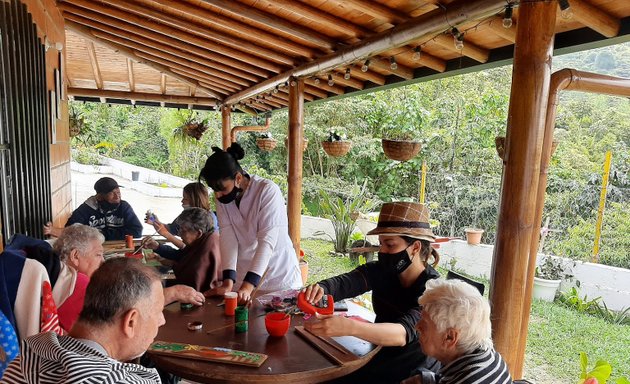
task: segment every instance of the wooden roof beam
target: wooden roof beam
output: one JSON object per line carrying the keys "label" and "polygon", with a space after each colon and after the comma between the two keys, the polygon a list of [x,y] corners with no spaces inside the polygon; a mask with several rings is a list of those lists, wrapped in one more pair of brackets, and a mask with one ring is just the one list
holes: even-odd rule
{"label": "wooden roof beam", "polygon": [[381,56],[376,56],[371,58],[370,59],[370,66],[386,72],[391,73],[399,77],[409,80],[413,79],[414,75],[412,69],[397,62],[397,69],[391,69],[389,59]]}
{"label": "wooden roof beam", "polygon": [[[112,18],[107,24],[115,26],[121,29],[126,29],[128,24],[132,24],[166,36],[172,37],[184,42],[234,58],[243,62],[252,64],[276,73],[281,71],[283,67],[270,61],[261,58],[230,47],[226,45],[210,41],[205,38],[201,38],[188,32],[162,24],[150,21],[146,18],[142,17],[123,11],[104,6],[87,0],[66,0],[58,5],[62,10],[74,13],[79,13],[81,8],[103,14]],[[70,3],[76,6],[73,8],[67,7]],[[272,55],[275,53],[267,52]]]}
{"label": "wooden roof beam", "polygon": [[166,94],[166,75],[162,73],[161,76],[160,86],[161,94]]}
{"label": "wooden roof beam", "polygon": [[[489,55],[489,50],[479,47],[473,43],[464,39],[463,49],[461,51],[462,55],[469,57],[479,62],[484,63],[488,61]],[[453,37],[449,34],[442,33],[434,37],[434,42],[443,47],[452,51],[460,53],[460,51],[455,48],[454,41]]]}
{"label": "wooden roof beam", "polygon": [[305,83],[305,92],[315,96],[321,99],[328,97],[328,93],[314,86],[306,85]]}
{"label": "wooden roof beam", "polygon": [[235,1],[229,0],[201,0],[206,4],[210,5],[227,13],[234,18],[244,18],[261,27],[265,27],[272,28],[288,38],[298,42],[322,49],[328,52],[332,51],[335,46],[334,40],[313,30],[292,23],[249,6],[243,5]]}
{"label": "wooden roof beam", "polygon": [[337,95],[345,94],[345,90],[341,87],[337,85],[331,85],[333,86],[328,85],[328,80],[329,79],[325,78],[320,79],[319,84],[316,83],[315,79],[311,78],[308,78],[304,79],[305,84],[322,89],[327,90],[325,91],[331,92]]}
{"label": "wooden roof beam", "polygon": [[592,5],[585,1],[581,0],[570,0],[570,6],[573,13],[573,18],[588,27],[609,38],[617,36],[621,26],[621,21],[618,19],[608,14],[597,7]]}
{"label": "wooden roof beam", "polygon": [[189,94],[192,98],[195,95],[196,91],[196,86],[193,85],[189,85]]}
{"label": "wooden roof beam", "polygon": [[133,67],[133,61],[129,58],[127,58],[128,79],[130,92],[135,92],[135,85]]}
{"label": "wooden roof beam", "polygon": [[197,82],[186,77],[177,74],[171,71],[167,68],[161,65],[147,61],[147,60],[140,57],[126,48],[99,38],[91,34],[89,29],[71,21],[66,20],[65,25],[68,29],[86,39],[90,42],[94,42],[121,54],[126,57],[131,59],[137,62],[148,66],[162,73],[164,73],[187,84],[192,84],[203,90],[213,97],[222,98],[222,97],[210,89],[206,89],[199,86]]}
{"label": "wooden roof beam", "polygon": [[410,17],[405,14],[372,0],[344,0],[344,5],[348,5],[356,10],[369,15],[393,25],[406,21]]}
{"label": "wooden roof beam", "polygon": [[[369,81],[376,84],[380,85],[384,85],[386,81],[385,77],[373,71],[362,72],[359,67],[353,65],[351,68],[351,76],[355,78],[360,79],[364,81]],[[362,61],[359,65],[363,65]]]}
{"label": "wooden roof beam", "polygon": [[[434,56],[426,52],[422,51],[421,52],[420,58],[416,60],[413,58],[414,52],[409,50],[408,47],[402,47],[392,50],[386,52],[389,54],[394,55],[401,61],[407,61],[416,62],[424,66],[432,69],[439,72],[444,72],[446,69],[446,61],[440,58]],[[399,62],[398,65],[402,64]]]}
{"label": "wooden roof beam", "polygon": [[341,68],[337,69],[333,72],[333,77],[335,82],[345,86],[354,88],[360,90],[364,89],[364,85],[362,81],[356,78],[352,78],[352,74],[349,79],[345,79],[345,75],[346,69]]}
{"label": "wooden roof beam", "polygon": [[92,41],[88,41],[87,44],[88,54],[90,61],[97,89],[103,89],[103,82],[96,54],[94,45]]}
{"label": "wooden roof beam", "polygon": [[92,31],[92,34],[98,37],[126,46],[134,50],[137,55],[147,58],[143,54],[151,55],[151,57],[156,57],[187,67],[194,69],[225,80],[235,84],[237,88],[241,88],[237,86],[248,86],[252,83],[235,76],[231,75],[197,63],[179,57],[135,42],[109,33],[97,31]]}
{"label": "wooden roof beam", "polygon": [[337,67],[349,65],[365,58],[374,56],[381,52],[409,44],[409,43],[441,33],[456,25],[468,20],[477,20],[497,13],[505,7],[505,0],[456,0],[443,9],[439,8],[412,19],[391,29],[367,38],[351,46],[341,48],[337,51],[282,73],[247,89],[230,96],[224,101],[228,104],[232,104],[256,94],[260,93],[288,80],[291,76],[303,78],[330,71]]}
{"label": "wooden roof beam", "polygon": [[183,104],[192,104],[212,106],[216,105],[216,99],[208,98],[194,97],[171,95],[166,95],[147,93],[103,90],[79,88],[68,88],[68,95],[72,95],[74,97],[92,97],[118,99],[154,102],[159,102]]}
{"label": "wooden roof beam", "polygon": [[[73,21],[82,25],[88,26],[96,30],[104,31],[115,35],[119,35],[136,42],[140,41],[145,45],[150,46],[156,49],[166,51],[178,56],[191,59],[189,60],[198,61],[202,58],[210,60],[210,65],[218,70],[229,72],[252,81],[258,81],[257,76],[265,78],[269,78],[269,72],[247,63],[188,44],[176,39],[132,25],[126,25],[123,30],[109,25],[114,19],[89,11],[66,4],[60,3],[59,7],[64,9],[63,19]],[[81,15],[73,13],[67,10],[68,8],[81,12]]]}
{"label": "wooden roof beam", "polygon": [[[260,52],[260,47],[266,47],[272,49],[273,53],[279,50],[291,56],[299,56],[311,59],[318,54],[312,48],[308,48],[281,37],[279,37],[264,30],[225,17],[215,12],[208,11],[198,6],[187,5],[184,1],[175,3],[171,0],[150,0],[165,7],[173,8],[192,17],[201,19],[204,23],[208,23],[213,25],[215,29],[219,29],[223,32],[231,34],[246,34],[252,42],[245,41],[245,45],[238,43],[232,47],[239,48],[244,48],[249,45],[255,48],[250,53],[266,56],[265,54]],[[170,20],[171,18],[160,12],[149,10],[145,7],[132,6],[137,10],[160,20]],[[211,35],[207,38],[218,38],[206,27],[202,28],[194,25],[195,30],[200,29],[200,36]],[[237,42],[242,39],[228,37],[226,40],[223,35],[218,41],[224,43],[232,41]],[[118,0],[115,4],[117,5],[123,3],[121,6],[129,8],[130,4],[127,0],[122,1]],[[174,25],[178,26],[183,21],[177,20]]]}

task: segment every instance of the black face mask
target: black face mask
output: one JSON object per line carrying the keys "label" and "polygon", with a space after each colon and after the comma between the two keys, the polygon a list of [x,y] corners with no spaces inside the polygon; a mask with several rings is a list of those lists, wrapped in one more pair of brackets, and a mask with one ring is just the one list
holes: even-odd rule
{"label": "black face mask", "polygon": [[229,193],[218,198],[217,199],[220,203],[224,204],[228,204],[235,200],[242,191],[242,189],[237,187],[235,185],[230,193]]}
{"label": "black face mask", "polygon": [[406,249],[405,249],[397,253],[388,254],[379,252],[378,255],[378,262],[382,265],[384,269],[400,274],[404,272],[412,263],[409,257],[409,255]]}
{"label": "black face mask", "polygon": [[99,202],[99,204],[104,211],[107,212],[117,209],[120,204],[121,203],[109,203],[106,201],[103,200]]}

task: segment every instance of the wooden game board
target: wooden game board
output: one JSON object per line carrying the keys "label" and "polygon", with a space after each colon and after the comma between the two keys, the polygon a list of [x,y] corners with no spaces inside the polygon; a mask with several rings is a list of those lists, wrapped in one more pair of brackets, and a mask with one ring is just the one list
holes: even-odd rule
{"label": "wooden game board", "polygon": [[176,343],[159,341],[155,341],[149,348],[150,352],[167,356],[187,358],[213,362],[217,362],[256,367],[260,367],[268,356],[264,354],[251,352],[240,351],[231,349],[216,347],[210,347],[180,343]]}

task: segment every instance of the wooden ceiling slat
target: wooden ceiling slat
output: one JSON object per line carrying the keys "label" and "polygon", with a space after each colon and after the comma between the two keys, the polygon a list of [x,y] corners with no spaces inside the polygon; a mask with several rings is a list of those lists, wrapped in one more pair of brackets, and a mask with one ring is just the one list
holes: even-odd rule
{"label": "wooden ceiling slat", "polygon": [[146,19],[126,12],[96,4],[87,0],[65,0],[58,6],[65,11],[87,17],[85,11],[91,10],[111,18],[106,24],[123,29],[128,29],[128,24],[132,24],[150,31],[174,38],[186,43],[193,44],[199,47],[231,57],[245,63],[249,63],[276,73],[281,71],[284,68],[272,62],[227,46],[222,44],[216,43],[181,30],[161,24],[150,21]]}
{"label": "wooden ceiling slat", "polygon": [[202,0],[202,3],[208,4],[224,11],[233,17],[245,19],[261,27],[266,27],[271,28],[284,36],[297,42],[319,48],[329,52],[335,47],[335,42],[330,38],[315,31],[287,21],[274,15],[269,14],[252,7],[248,7],[241,4],[236,1],[216,0]]}
{"label": "wooden ceiling slat", "polygon": [[[258,78],[251,78],[252,75],[256,75],[265,78],[270,77],[268,72],[253,65],[236,60],[224,55],[218,54],[180,41],[142,28],[131,25],[127,25],[125,31],[108,25],[111,18],[100,15],[96,13],[83,11],[86,13],[86,17],[70,13],[64,12],[64,18],[68,20],[100,30],[114,34],[118,34],[134,41],[139,42],[157,49],[168,51],[177,56],[177,52],[191,52],[198,56],[212,61],[212,66],[223,71],[230,71],[230,65],[234,68],[229,72],[256,82]],[[170,50],[170,47],[175,47],[181,51]],[[69,5],[59,4],[63,8]],[[253,74],[247,77],[243,73]],[[237,71],[243,71],[240,75]]]}
{"label": "wooden ceiling slat", "polygon": [[133,68],[133,61],[129,58],[127,58],[127,64],[129,83],[129,88],[130,92],[134,92],[135,90],[135,86]]}
{"label": "wooden ceiling slat", "polygon": [[444,72],[446,68],[446,61],[436,57],[426,52],[421,52],[421,57],[417,60],[413,60],[413,51],[408,49],[407,45],[406,47],[402,47],[392,50],[387,51],[387,54],[395,56],[397,60],[399,65],[407,65],[411,62],[411,66],[416,66],[419,64],[440,72]]}
{"label": "wooden ceiling slat", "polygon": [[289,103],[286,101],[276,96],[276,94],[271,94],[273,95],[269,95],[265,98],[267,102],[273,102],[282,107],[287,107]]}
{"label": "wooden ceiling slat", "polygon": [[103,89],[103,82],[96,54],[94,45],[92,41],[87,42],[88,53],[97,89]]}
{"label": "wooden ceiling slat", "polygon": [[219,77],[210,75],[205,72],[197,70],[171,62],[168,60],[142,52],[136,52],[137,55],[153,62],[156,62],[167,67],[171,68],[174,72],[189,75],[194,78],[220,85],[225,89],[232,92],[241,89],[239,86]]}
{"label": "wooden ceiling slat", "polygon": [[264,103],[276,108],[283,108],[287,105],[282,104],[278,102],[272,97],[270,95],[267,95],[263,96]]}
{"label": "wooden ceiling slat", "polygon": [[344,78],[345,73],[345,69],[341,68],[340,69],[335,71],[336,74],[333,77],[336,83],[342,84],[342,85],[350,87],[361,90],[365,87],[362,81],[358,79],[351,76],[350,76],[349,80]]}
{"label": "wooden ceiling slat", "polygon": [[315,86],[310,86],[312,85],[305,84],[305,92],[306,92],[315,96],[322,99],[328,97],[328,93],[320,89]]}
{"label": "wooden ceiling slat", "polygon": [[509,28],[503,27],[503,16],[495,16],[488,19],[488,26],[495,34],[508,41],[512,43],[516,41],[517,22],[513,20],[513,25]]}
{"label": "wooden ceiling slat", "polygon": [[234,84],[235,88],[239,88],[238,85],[245,86],[251,85],[251,82],[249,82],[237,77],[191,61],[183,59],[174,55],[136,43],[132,41],[104,32],[93,31],[92,33],[96,36],[128,47],[134,50],[137,55],[143,57],[148,58],[150,57],[143,56],[142,52],[148,54],[152,57],[160,57],[165,60],[206,73],[210,75],[224,79]]}
{"label": "wooden ceiling slat", "polygon": [[250,103],[254,108],[265,111],[269,111],[273,109],[269,106],[255,101],[250,101]]}
{"label": "wooden ceiling slat", "polygon": [[590,28],[609,38],[616,36],[619,32],[621,24],[619,19],[611,16],[597,7],[594,6],[582,0],[571,0],[570,3],[571,9],[573,13],[573,18]]}
{"label": "wooden ceiling slat", "polygon": [[[181,31],[191,32],[208,40],[231,47],[238,50],[282,64],[291,66],[295,64],[295,60],[291,57],[279,53],[274,49],[269,49],[269,47],[283,50],[287,53],[294,55],[298,52],[303,56],[311,58],[315,55],[311,49],[306,49],[296,44],[286,42],[262,31],[248,30],[245,25],[239,28],[232,26],[228,29],[249,36],[249,41],[210,29],[206,26],[201,26],[191,21],[168,15],[163,11],[158,11],[134,4],[127,0],[110,0],[110,4],[119,8],[156,21],[161,24],[168,25]],[[175,5],[171,0],[161,3],[164,8],[173,9],[197,18],[202,17],[206,23],[218,19],[214,15],[206,13],[199,9],[186,6],[183,2],[179,2]],[[260,44],[267,38],[267,43]]]}
{"label": "wooden ceiling slat", "polygon": [[[183,2],[173,3],[172,0],[147,0],[161,5],[165,8],[172,9],[185,14],[190,17],[199,19],[204,23],[211,25],[220,32],[229,33],[237,35],[245,35],[253,43],[245,42],[255,47],[266,47],[273,50],[280,50],[292,56],[301,56],[309,59],[315,57],[317,53],[312,48],[303,46],[287,39],[273,34],[266,31],[232,19],[218,15],[214,12],[207,11],[199,7],[188,5]],[[255,48],[252,53],[266,56],[260,49]],[[224,35],[221,35],[222,42],[225,43]],[[160,17],[158,12],[156,17]]]}
{"label": "wooden ceiling slat", "polygon": [[[177,79],[186,83],[198,85],[195,81],[172,72],[167,68],[155,63],[150,63],[134,54],[124,47],[98,38],[91,34],[89,29],[71,21],[66,20],[66,27],[91,42],[95,42],[102,46],[118,52],[124,56],[133,60],[151,67],[159,72],[168,74]],[[210,89],[204,89],[202,90],[214,97],[222,98]]]}
{"label": "wooden ceiling slat", "polygon": [[391,65],[388,58],[380,57],[377,56],[370,59],[371,61],[370,66],[378,69],[387,73],[390,73],[407,80],[413,79],[413,70],[399,63],[397,69],[392,70],[390,66]]}
{"label": "wooden ceiling slat", "polygon": [[[464,39],[464,44],[460,54],[469,57],[479,62],[484,63],[488,60],[489,56],[489,51],[485,49],[481,48],[477,46],[473,43]],[[460,51],[455,48],[454,41],[453,37],[449,35],[443,34],[438,34],[434,39],[435,42],[445,48],[456,52],[460,52]]]}
{"label": "wooden ceiling slat", "polygon": [[80,88],[68,88],[68,94],[74,96],[93,97],[117,99],[132,99],[138,101],[160,102],[186,104],[208,105],[212,106],[216,105],[216,100],[209,98],[193,97],[145,93],[103,90],[99,90]]}
{"label": "wooden ceiling slat", "polygon": [[327,80],[328,79],[320,79],[319,84],[316,84],[315,80],[311,78],[308,78],[304,80],[305,84],[325,90],[333,93],[337,95],[345,94],[345,90],[341,87],[337,85],[331,85],[333,86],[328,85]]}
{"label": "wooden ceiling slat", "polygon": [[[365,72],[362,72],[359,67],[353,66],[351,69],[351,75],[356,78],[366,81],[369,81],[376,84],[380,85],[384,85],[386,81],[384,76],[381,75],[369,70]],[[360,66],[363,63],[359,63]]]}
{"label": "wooden ceiling slat", "polygon": [[[192,69],[174,65],[172,68],[173,72],[198,80],[200,82],[207,84],[212,84],[211,89],[214,89],[224,91],[228,93],[232,93],[239,90],[228,83],[214,77],[208,76],[201,72],[193,70]],[[161,59],[153,57],[156,61]]]}
{"label": "wooden ceiling slat", "polygon": [[356,10],[370,15],[393,25],[403,22],[410,18],[408,15],[397,11],[375,1],[369,0],[343,0],[344,4],[350,6]]}

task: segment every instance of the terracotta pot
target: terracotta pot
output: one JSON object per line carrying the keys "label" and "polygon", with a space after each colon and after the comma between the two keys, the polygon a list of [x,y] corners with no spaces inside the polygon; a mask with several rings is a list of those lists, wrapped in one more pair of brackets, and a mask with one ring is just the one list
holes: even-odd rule
{"label": "terracotta pot", "polygon": [[468,244],[472,245],[476,245],[480,244],[482,235],[484,231],[485,230],[473,228],[466,228],[465,230],[467,241]]}
{"label": "terracotta pot", "polygon": [[306,286],[307,281],[308,277],[308,263],[307,261],[302,259],[302,260],[299,261],[299,265],[301,274],[302,281],[304,286]]}
{"label": "terracotta pot", "polygon": [[351,148],[352,143],[349,141],[322,141],[321,144],[325,152],[330,156],[334,157],[338,157],[343,156],[348,153]]}
{"label": "terracotta pot", "polygon": [[258,138],[257,140],[256,138],[256,143],[259,148],[264,151],[271,151],[277,146],[277,142],[275,139],[271,138]]}
{"label": "terracotta pot", "polygon": [[421,148],[421,142],[397,140],[382,139],[382,144],[383,150],[386,156],[392,160],[405,161],[409,160],[416,156],[419,152]]}

